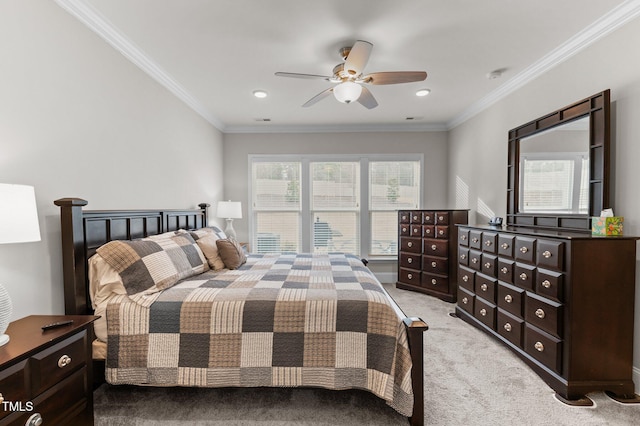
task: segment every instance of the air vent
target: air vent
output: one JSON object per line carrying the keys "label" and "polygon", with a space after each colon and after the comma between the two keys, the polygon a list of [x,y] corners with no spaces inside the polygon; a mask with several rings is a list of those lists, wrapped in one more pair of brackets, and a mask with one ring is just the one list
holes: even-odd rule
{"label": "air vent", "polygon": [[262,122],[269,122],[272,120],[269,118],[255,118],[255,121]]}

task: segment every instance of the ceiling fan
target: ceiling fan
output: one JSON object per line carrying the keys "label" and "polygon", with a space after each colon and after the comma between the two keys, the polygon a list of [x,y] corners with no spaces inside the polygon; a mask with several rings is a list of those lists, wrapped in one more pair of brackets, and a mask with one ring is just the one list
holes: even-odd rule
{"label": "ceiling fan", "polygon": [[306,102],[302,107],[309,107],[333,93],[334,97],[339,101],[347,104],[356,101],[369,109],[379,106],[371,91],[363,84],[384,85],[422,81],[426,79],[427,73],[423,71],[410,71],[378,72],[367,74],[362,73],[369,59],[373,45],[369,41],[357,40],[352,47],[344,47],[339,50],[344,62],[334,67],[332,76],[281,72],[275,72],[276,76],[310,79],[322,79],[338,84],[321,92]]}

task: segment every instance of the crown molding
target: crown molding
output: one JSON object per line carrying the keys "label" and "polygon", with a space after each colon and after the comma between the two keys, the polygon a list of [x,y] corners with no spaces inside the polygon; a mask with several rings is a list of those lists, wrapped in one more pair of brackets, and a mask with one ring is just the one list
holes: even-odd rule
{"label": "crown molding", "polygon": [[93,31],[129,60],[167,89],[220,131],[224,131],[224,124],[219,120],[167,72],[151,59],[147,54],[124,35],[110,22],[96,10],[88,4],[80,0],[54,0],[58,5],[80,21]]}
{"label": "crown molding", "polygon": [[444,123],[406,124],[370,124],[348,125],[313,125],[291,126],[292,125],[281,126],[264,123],[263,124],[251,126],[228,126],[224,129],[226,134],[235,133],[352,133],[357,132],[361,133],[368,132],[435,132],[448,130]]}
{"label": "crown molding", "polygon": [[447,129],[451,130],[481,112],[508,95],[579,52],[588,46],[640,15],[640,0],[627,0],[597,20],[592,24],[531,65],[486,96],[473,104],[446,124]]}

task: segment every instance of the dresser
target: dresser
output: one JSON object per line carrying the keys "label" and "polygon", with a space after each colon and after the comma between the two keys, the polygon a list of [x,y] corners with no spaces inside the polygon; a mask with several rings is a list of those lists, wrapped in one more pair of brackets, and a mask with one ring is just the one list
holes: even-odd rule
{"label": "dresser", "polygon": [[634,398],[634,385],[632,379],[636,237],[593,237],[589,234],[540,230],[461,226],[458,230],[458,297],[456,309],[457,316],[501,341],[520,357],[553,389],[560,400],[569,404],[591,405],[585,394],[594,391],[607,391],[621,398]]}
{"label": "dresser", "polygon": [[[0,410],[0,425],[93,425],[93,413],[91,345],[92,324],[96,316],[32,315],[11,323],[6,331],[11,340],[0,348],[0,390],[3,410]],[[45,331],[40,328],[44,325],[73,319],[73,324]]]}
{"label": "dresser", "polygon": [[398,280],[396,284],[397,288],[422,292],[439,298],[448,302],[455,302],[457,293],[457,263],[456,224],[468,224],[468,210],[404,210],[398,212]]}

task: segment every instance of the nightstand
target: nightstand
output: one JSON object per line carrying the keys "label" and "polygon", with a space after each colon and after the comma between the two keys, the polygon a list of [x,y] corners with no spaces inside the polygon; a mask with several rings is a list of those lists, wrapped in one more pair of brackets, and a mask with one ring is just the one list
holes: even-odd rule
{"label": "nightstand", "polygon": [[[84,315],[33,315],[12,322],[6,331],[11,340],[0,348],[0,400],[0,426],[11,425],[93,425],[92,363],[91,350],[92,323],[99,317]],[[67,320],[73,320],[72,324],[44,331],[40,328],[44,325]]]}

